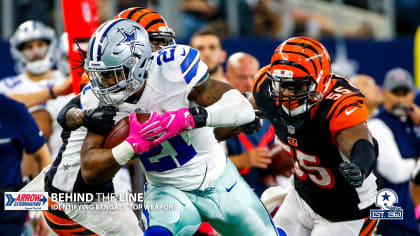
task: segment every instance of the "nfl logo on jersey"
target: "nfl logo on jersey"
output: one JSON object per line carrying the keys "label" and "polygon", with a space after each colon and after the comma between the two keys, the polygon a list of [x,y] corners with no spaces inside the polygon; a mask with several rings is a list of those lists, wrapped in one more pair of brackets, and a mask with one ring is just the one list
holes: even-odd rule
{"label": "nfl logo on jersey", "polygon": [[295,134],[295,127],[291,125],[287,125],[287,130],[289,134]]}
{"label": "nfl logo on jersey", "polygon": [[395,191],[391,190],[393,189],[384,188],[377,193],[376,200],[376,206],[382,208],[378,210],[370,210],[370,218],[373,219],[379,219],[386,220],[390,219],[395,220],[402,220],[403,218],[403,211],[402,207],[394,206],[394,204],[398,203],[398,196]]}

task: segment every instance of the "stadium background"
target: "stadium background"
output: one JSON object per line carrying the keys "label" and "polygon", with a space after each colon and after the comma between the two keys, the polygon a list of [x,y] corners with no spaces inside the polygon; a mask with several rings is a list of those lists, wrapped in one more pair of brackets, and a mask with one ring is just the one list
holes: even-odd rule
{"label": "stadium background", "polygon": [[[420,0],[157,0],[153,1],[143,0],[39,0],[35,1],[25,0],[0,0],[0,79],[16,74],[14,67],[14,62],[10,54],[9,38],[19,24],[27,20],[39,20],[55,28],[58,38],[64,30],[61,3],[67,1],[79,2],[84,1],[96,2],[98,6],[100,22],[110,19],[120,10],[135,6],[145,6],[155,9],[165,17],[169,26],[173,28],[177,34],[177,44],[189,44],[190,34],[186,32],[184,18],[187,11],[182,7],[189,2],[205,2],[213,4],[217,13],[206,22],[210,24],[215,20],[222,19],[228,31],[222,33],[222,44],[228,55],[241,51],[246,52],[256,57],[262,66],[268,64],[274,49],[285,39],[291,36],[304,35],[315,37],[327,47],[334,63],[346,67],[355,67],[350,71],[335,67],[332,71],[349,75],[357,73],[367,74],[375,78],[378,84],[382,85],[385,73],[394,67],[401,67],[413,74],[417,70],[416,78],[420,77],[420,69],[419,54],[415,60],[415,49],[420,55],[420,45],[415,46],[416,41],[420,44]],[[267,2],[284,7],[268,9],[283,20],[282,28],[286,30],[276,34],[270,33],[268,28],[264,35],[254,33],[255,26],[246,20],[255,19],[252,9],[252,4],[258,4],[262,2]],[[332,22],[334,27],[330,33],[324,34],[318,31],[324,25],[316,25],[315,31],[310,17],[316,17],[320,16]],[[287,9],[305,10],[309,19],[304,26],[299,29]],[[364,24],[369,24],[366,34],[348,35],[344,31],[355,30]],[[248,5],[250,9],[242,10],[243,5]],[[414,39],[417,30],[418,39]],[[417,85],[420,85],[420,80],[417,79]]]}
{"label": "stadium background", "polygon": [[[332,57],[333,62],[340,56],[336,49],[344,45],[345,58],[356,63],[357,73],[363,73],[373,76],[381,85],[385,74],[390,68],[401,67],[414,74],[414,38],[416,26],[420,24],[419,16],[420,1],[414,0],[360,0],[354,1],[332,0],[272,0],[274,3],[305,10],[311,14],[320,14],[334,22],[334,32],[329,35],[321,35],[317,38],[326,46]],[[18,24],[29,19],[34,19],[42,21],[55,28],[58,36],[64,31],[61,9],[61,0],[26,1],[22,0],[1,0],[1,15],[0,62],[2,66],[0,73],[0,78],[15,74],[13,61],[10,55],[8,39]],[[258,0],[207,0],[212,4],[218,6],[218,10],[230,29],[227,35],[223,36],[223,46],[228,55],[238,51],[248,52],[256,57],[262,65],[268,64],[273,51],[286,36],[294,36],[294,32],[273,37],[267,36],[263,37],[251,34],[244,34],[240,31],[245,27],[252,28],[253,25],[243,25],[243,18],[254,16],[242,12],[241,4],[247,4],[251,6],[259,2]],[[177,43],[188,44],[190,35],[186,35],[183,26],[184,22],[180,19],[183,15],[182,3],[189,1],[175,0],[146,1],[142,0],[97,0],[98,10],[106,12],[99,14],[100,21],[109,19],[121,9],[133,6],[146,6],[154,8],[164,16],[169,24],[177,33]],[[343,36],[343,29],[354,27],[355,22],[369,22],[372,35],[348,38]],[[277,14],[283,18],[288,16],[282,12]]]}

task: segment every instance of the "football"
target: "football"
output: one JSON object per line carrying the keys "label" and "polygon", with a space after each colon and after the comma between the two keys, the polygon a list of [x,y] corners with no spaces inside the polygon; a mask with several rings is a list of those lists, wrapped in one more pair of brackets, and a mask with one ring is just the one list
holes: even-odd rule
{"label": "football", "polygon": [[[115,125],[106,138],[104,144],[104,148],[112,148],[116,146],[122,142],[128,137],[130,125],[129,124],[129,116],[126,116],[115,124]],[[149,118],[150,117],[150,113],[136,113],[137,118],[140,123],[142,123],[146,122]]]}
{"label": "football", "polygon": [[294,172],[294,161],[292,156],[291,156],[279,146],[275,146],[270,150],[270,154],[272,155],[272,162],[268,167],[268,168],[264,170],[264,174],[278,175],[291,176]]}

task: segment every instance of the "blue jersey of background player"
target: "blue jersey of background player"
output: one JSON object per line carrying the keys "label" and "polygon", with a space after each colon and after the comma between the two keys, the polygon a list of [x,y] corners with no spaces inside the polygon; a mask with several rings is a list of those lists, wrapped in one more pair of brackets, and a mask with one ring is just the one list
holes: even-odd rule
{"label": "blue jersey of background player", "polygon": [[18,191],[22,184],[21,163],[23,151],[34,156],[40,165],[40,169],[50,163],[50,158],[48,149],[45,143],[45,139],[39,129],[37,125],[23,104],[17,102],[9,98],[4,95],[0,94],[0,104],[2,104],[2,108],[0,112],[0,172],[3,176],[0,178],[1,202],[2,209],[0,211],[0,235],[21,235],[26,214],[26,211],[8,211],[7,213],[3,210],[4,192],[9,191]]}

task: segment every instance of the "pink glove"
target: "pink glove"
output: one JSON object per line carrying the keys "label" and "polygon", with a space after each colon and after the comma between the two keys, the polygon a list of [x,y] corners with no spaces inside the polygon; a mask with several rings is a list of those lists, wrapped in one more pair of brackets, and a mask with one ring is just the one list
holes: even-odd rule
{"label": "pink glove", "polygon": [[420,205],[417,205],[415,208],[415,216],[417,220],[420,220]]}
{"label": "pink glove", "polygon": [[164,141],[185,131],[193,129],[195,127],[195,123],[193,117],[188,108],[182,108],[176,111],[167,112],[158,116],[152,120],[151,118],[151,124],[146,128],[150,131],[144,132],[147,134],[146,137],[154,137],[153,145],[156,145]]}
{"label": "pink glove", "polygon": [[154,130],[151,130],[152,126],[158,123],[156,120],[157,115],[154,111],[150,116],[149,120],[142,124],[137,121],[136,113],[130,113],[129,120],[130,128],[128,137],[125,139],[133,148],[136,154],[146,152],[154,146],[152,142],[151,136],[161,136],[164,134],[161,132],[153,132],[153,135],[150,133]]}

